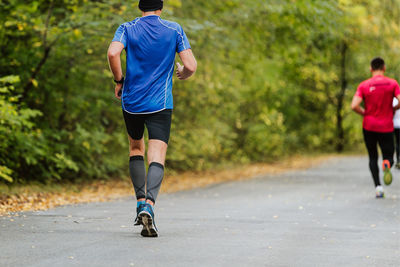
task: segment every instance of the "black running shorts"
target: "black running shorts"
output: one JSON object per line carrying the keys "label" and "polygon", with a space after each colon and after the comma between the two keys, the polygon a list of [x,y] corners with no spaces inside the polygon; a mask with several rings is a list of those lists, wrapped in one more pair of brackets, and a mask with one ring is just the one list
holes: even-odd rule
{"label": "black running shorts", "polygon": [[149,139],[154,139],[163,141],[168,144],[170,133],[172,113],[172,109],[167,109],[162,111],[154,113],[148,114],[132,114],[127,112],[123,110],[123,114],[128,134],[131,138],[135,140],[139,140],[143,138],[144,130],[145,125],[149,135]]}

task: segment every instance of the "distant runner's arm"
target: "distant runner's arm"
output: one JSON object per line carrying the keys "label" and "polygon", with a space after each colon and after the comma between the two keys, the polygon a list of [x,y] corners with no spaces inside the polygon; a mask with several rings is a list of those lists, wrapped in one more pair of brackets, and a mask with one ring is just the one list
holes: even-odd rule
{"label": "distant runner's arm", "polygon": [[183,80],[185,80],[192,76],[196,71],[197,67],[197,62],[193,54],[191,49],[187,49],[179,53],[179,56],[182,61],[183,65],[182,67],[178,62],[177,64],[177,68],[176,72],[178,79]]}
{"label": "distant runner's arm", "polygon": [[395,97],[398,99],[398,104],[393,108],[395,112],[396,111],[400,109],[400,95],[399,95]]}
{"label": "distant runner's arm", "polygon": [[[120,81],[121,80],[123,76],[122,72],[121,61],[120,56],[124,47],[124,45],[120,42],[112,42],[109,47],[107,55],[108,55],[108,60],[110,68],[113,74],[116,81]],[[120,94],[123,84],[116,84],[115,91],[115,96],[119,99],[121,98]]]}
{"label": "distant runner's arm", "polygon": [[356,95],[353,98],[351,106],[352,110],[357,113],[363,116],[364,116],[365,110],[360,106],[363,100],[362,98]]}

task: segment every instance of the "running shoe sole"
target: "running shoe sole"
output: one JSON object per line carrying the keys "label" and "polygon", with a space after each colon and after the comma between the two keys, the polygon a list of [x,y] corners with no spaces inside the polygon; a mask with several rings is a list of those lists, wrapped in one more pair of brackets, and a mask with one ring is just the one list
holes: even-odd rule
{"label": "running shoe sole", "polygon": [[137,209],[137,215],[134,221],[134,226],[138,226],[143,224],[142,221],[141,217],[139,215],[140,213],[143,209],[144,204],[141,204]]}
{"label": "running shoe sole", "polygon": [[142,221],[141,217],[138,216],[135,220],[134,226],[138,226],[143,224]]}
{"label": "running shoe sole", "polygon": [[142,222],[143,228],[140,234],[144,237],[158,237],[158,233],[155,226],[154,226],[152,217],[151,216],[148,212],[144,211],[142,211],[139,215],[139,219],[140,217]]}
{"label": "running shoe sole", "polygon": [[384,176],[383,178],[385,185],[390,185],[392,182],[392,174],[390,168],[390,162],[388,160],[384,160],[383,163]]}

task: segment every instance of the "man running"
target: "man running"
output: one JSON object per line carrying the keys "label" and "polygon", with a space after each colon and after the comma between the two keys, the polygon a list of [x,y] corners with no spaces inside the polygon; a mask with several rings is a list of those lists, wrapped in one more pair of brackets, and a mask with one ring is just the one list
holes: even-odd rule
{"label": "man running", "polygon": [[[129,169],[137,200],[137,210],[135,225],[143,225],[142,236],[149,237],[158,237],[158,232],[154,222],[154,214],[153,207],[160,189],[164,173],[164,165],[170,133],[172,111],[173,107],[172,80],[176,52],[184,64],[177,63],[176,75],[180,80],[184,80],[193,75],[197,68],[197,64],[185,33],[180,25],[160,18],[163,7],[163,0],[140,0],[139,8],[142,12],[142,17],[133,20],[120,25],[116,32],[108,51],[109,64],[116,83],[115,96],[122,101],[123,115],[129,137],[130,156]],[[144,162],[145,146],[143,133],[146,125],[149,137],[147,155],[148,166],[147,176]],[[124,48],[126,52],[126,78],[122,73],[120,55]]]}
{"label": "man running", "polygon": [[[376,198],[384,197],[384,192],[379,179],[378,157],[377,144],[381,147],[383,158],[384,181],[387,186],[392,183],[392,175],[390,169],[393,164],[394,145],[393,138],[393,133],[394,129],[393,122],[393,117],[394,111],[400,108],[399,104],[394,107],[392,106],[393,98],[400,99],[400,88],[398,84],[395,80],[385,77],[384,74],[386,69],[384,60],[378,57],[371,60],[371,66],[372,78],[362,82],[359,86],[353,98],[351,106],[354,111],[364,117],[363,122],[363,131],[365,143],[369,154],[369,165],[376,188]],[[363,101],[365,108],[360,106]]]}

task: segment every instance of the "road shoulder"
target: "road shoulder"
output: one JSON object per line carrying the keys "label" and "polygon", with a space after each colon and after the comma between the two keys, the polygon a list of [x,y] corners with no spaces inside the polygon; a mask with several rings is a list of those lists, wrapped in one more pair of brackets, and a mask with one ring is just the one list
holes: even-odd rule
{"label": "road shoulder", "polygon": [[[45,210],[64,205],[82,203],[111,201],[120,198],[131,196],[134,194],[129,178],[123,179],[113,179],[102,181],[96,181],[84,184],[73,184],[49,186],[39,185],[19,186],[8,191],[8,193],[0,193],[0,216],[8,215],[13,212]],[[340,157],[344,157],[336,154],[327,154],[325,155],[318,155],[296,156],[278,162],[243,165],[211,171],[199,172],[187,172],[183,173],[166,175],[162,188],[162,193],[170,193],[204,187],[220,183],[250,179],[260,175],[274,175],[283,173],[288,171],[309,169],[322,163]]]}

